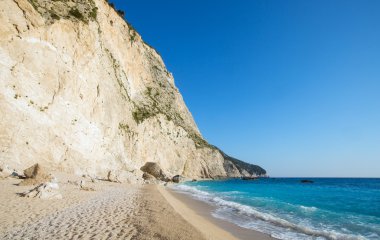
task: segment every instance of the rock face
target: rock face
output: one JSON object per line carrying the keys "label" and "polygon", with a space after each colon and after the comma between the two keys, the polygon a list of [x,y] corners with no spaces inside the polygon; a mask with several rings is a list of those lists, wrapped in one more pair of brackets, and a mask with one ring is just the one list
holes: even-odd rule
{"label": "rock face", "polygon": [[222,151],[219,149],[225,161],[224,162],[224,167],[226,170],[228,178],[229,177],[256,177],[265,176],[266,174],[266,170],[257,165],[250,164],[242,161],[238,159],[232,157],[226,154]]}
{"label": "rock face", "polygon": [[[52,169],[99,176],[105,176],[111,171],[135,171],[148,162],[157,162],[165,172],[172,176],[178,174],[191,178],[207,178],[237,176],[242,173],[241,164],[226,168],[225,159],[217,148],[210,145],[203,139],[174,82],[173,76],[166,68],[161,57],[154,49],[144,42],[136,30],[121,17],[105,0],[74,0],[70,1],[56,0],[0,0],[0,116],[0,160],[17,168],[24,168],[36,162]],[[233,174],[228,173],[232,168]]]}

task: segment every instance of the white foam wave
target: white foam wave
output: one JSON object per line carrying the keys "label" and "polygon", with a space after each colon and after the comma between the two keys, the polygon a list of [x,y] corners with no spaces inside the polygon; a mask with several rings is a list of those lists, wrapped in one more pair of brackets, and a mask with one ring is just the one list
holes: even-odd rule
{"label": "white foam wave", "polygon": [[[188,194],[197,199],[216,205],[220,211],[231,212],[237,217],[230,217],[226,219],[242,227],[249,228],[247,224],[243,224],[239,223],[239,217],[243,215],[251,217],[251,221],[260,220],[286,230],[291,229],[296,232],[307,235],[314,239],[345,240],[365,240],[366,238],[362,236],[345,234],[332,230],[328,230],[316,229],[311,226],[304,226],[296,224],[271,214],[258,211],[253,207],[245,205],[235,202],[226,200],[220,197],[215,196],[214,194],[203,191],[191,186],[183,185],[177,185],[172,189]],[[272,235],[281,239],[296,239],[294,233],[278,232]],[[305,211],[316,211],[317,207],[311,207],[301,206],[299,207]],[[221,214],[214,214],[214,216],[225,219],[226,217]],[[256,228],[253,230],[262,230]],[[272,234],[270,231],[266,233]]]}
{"label": "white foam wave", "polygon": [[301,205],[300,207],[303,211],[308,212],[314,212],[318,209],[315,207],[311,207],[303,206]]}

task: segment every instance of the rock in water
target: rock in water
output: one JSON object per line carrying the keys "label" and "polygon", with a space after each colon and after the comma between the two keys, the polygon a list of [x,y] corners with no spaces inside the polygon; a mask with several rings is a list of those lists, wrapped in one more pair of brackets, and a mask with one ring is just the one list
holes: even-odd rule
{"label": "rock in water", "polygon": [[314,181],[306,179],[303,179],[299,181],[302,183],[314,183]]}
{"label": "rock in water", "polygon": [[62,196],[60,192],[59,191],[59,186],[57,183],[45,182],[47,183],[43,183],[32,189],[28,191],[21,194],[21,196],[31,198],[51,199],[62,199]]}

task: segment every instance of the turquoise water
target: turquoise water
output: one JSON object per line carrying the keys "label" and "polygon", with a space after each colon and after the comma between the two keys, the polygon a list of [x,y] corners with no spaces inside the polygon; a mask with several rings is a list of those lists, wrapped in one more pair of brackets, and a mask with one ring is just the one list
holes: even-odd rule
{"label": "turquoise water", "polygon": [[214,181],[189,182],[175,186],[175,190],[188,194],[195,198],[209,203],[217,207],[212,214],[214,217],[226,220],[245,228],[261,231],[280,239],[342,239],[346,240],[353,239],[380,239],[380,179],[354,179],[332,178],[312,178],[313,183],[302,183],[296,178],[272,178],[252,181],[244,181],[239,179]]}

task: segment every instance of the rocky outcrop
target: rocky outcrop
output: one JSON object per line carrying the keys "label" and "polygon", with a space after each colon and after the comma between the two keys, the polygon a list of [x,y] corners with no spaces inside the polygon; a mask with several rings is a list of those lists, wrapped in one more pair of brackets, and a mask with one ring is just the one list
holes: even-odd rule
{"label": "rocky outcrop", "polygon": [[184,177],[179,175],[175,175],[174,177],[173,175],[172,182],[176,183],[179,183],[185,181],[185,178]]}
{"label": "rocky outcrop", "polygon": [[148,162],[143,166],[142,166],[140,170],[144,172],[144,173],[148,173],[149,175],[153,176],[157,179],[163,181],[168,181],[169,179],[163,171],[158,163],[152,162]]}
{"label": "rocky outcrop", "polygon": [[36,164],[35,164],[30,167],[24,170],[24,174],[26,178],[35,178],[39,175],[44,174],[42,169],[40,165]]}
{"label": "rocky outcrop", "polygon": [[62,199],[62,196],[60,192],[59,191],[59,186],[57,183],[45,182],[47,183],[43,183],[32,189],[28,191],[21,194],[21,196],[29,198],[38,198],[47,200],[50,199]]}
{"label": "rocky outcrop", "polygon": [[257,165],[251,164],[245,162],[232,157],[226,154],[222,151],[219,149],[224,159],[224,164],[223,164],[226,171],[228,177],[256,177],[265,176],[266,174],[266,170]]}
{"label": "rocky outcrop", "polygon": [[126,183],[131,183],[135,184],[136,183],[142,182],[142,178],[138,176],[141,174],[135,174],[131,172],[120,170],[113,170],[108,172],[107,180],[111,182]]}
{"label": "rocky outcrop", "polygon": [[53,178],[53,176],[46,171],[42,166],[38,164],[35,164],[30,167],[24,170],[25,179],[21,182],[20,181],[19,185],[33,185],[51,181]]}
{"label": "rocky outcrop", "polygon": [[148,173],[144,172],[142,176],[144,180],[148,181],[152,181],[157,179],[152,175]]}
{"label": "rocky outcrop", "polygon": [[[164,172],[171,176],[179,174],[191,178],[212,178],[229,176],[230,168],[226,168],[225,159],[217,149],[211,146],[203,139],[174,82],[173,76],[166,68],[161,57],[156,50],[147,44],[127,21],[104,0],[74,0],[70,1],[56,0],[8,0],[0,2],[0,72],[0,155],[0,160],[21,170],[37,162],[53,170],[72,172],[79,175],[106,176],[111,171],[137,172],[146,162],[157,162]],[[238,176],[244,166],[229,160],[239,171],[234,170],[233,176]]]}

